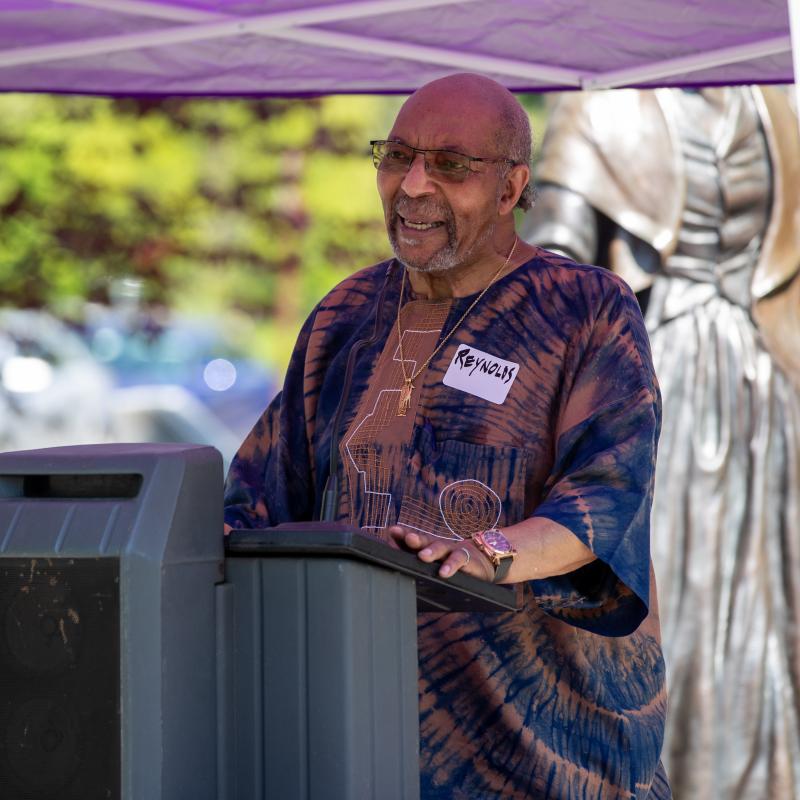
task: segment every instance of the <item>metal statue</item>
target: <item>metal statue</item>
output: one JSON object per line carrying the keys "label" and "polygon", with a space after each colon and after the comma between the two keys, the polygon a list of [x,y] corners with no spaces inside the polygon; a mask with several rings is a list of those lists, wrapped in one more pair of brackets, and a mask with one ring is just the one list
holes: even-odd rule
{"label": "metal statue", "polygon": [[585,262],[606,264],[627,279],[642,299],[664,404],[652,522],[652,553],[657,576],[669,691],[669,714],[663,755],[676,800],[792,800],[800,797],[800,276],[800,143],[797,122],[786,93],[779,88],[724,87],[695,90],[617,91],[561,95],[554,103],[537,170],[538,198],[523,231],[529,241]]}

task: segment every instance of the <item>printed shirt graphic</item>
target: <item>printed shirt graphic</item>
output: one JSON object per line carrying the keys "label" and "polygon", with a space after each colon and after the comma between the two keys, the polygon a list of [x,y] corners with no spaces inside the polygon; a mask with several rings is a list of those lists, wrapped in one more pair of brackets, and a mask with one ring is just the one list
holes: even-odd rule
{"label": "printed shirt graphic", "polygon": [[[510,525],[532,516],[543,516],[566,526],[599,557],[594,563],[567,575],[518,585],[522,611],[497,614],[420,614],[419,621],[421,787],[423,798],[538,798],[560,800],[670,797],[659,761],[666,703],[664,673],[649,556],[649,519],[660,404],[641,315],[629,288],[612,273],[543,252],[496,283],[415,382],[407,416],[397,416],[402,373],[395,322],[401,271],[385,262],[357,273],[331,292],[313,312],[300,335],[282,392],[264,413],[232,463],[226,488],[226,522],[233,527],[266,527],[286,521],[313,519],[318,513],[329,464],[332,427],[351,347],[361,340],[339,439],[340,491],[338,517],[377,537],[394,522],[453,539],[486,527]],[[471,297],[436,303],[411,296],[401,312],[405,373],[411,376],[470,305]],[[518,367],[502,402],[447,385],[444,377],[463,348]],[[384,286],[383,308],[375,307]]]}

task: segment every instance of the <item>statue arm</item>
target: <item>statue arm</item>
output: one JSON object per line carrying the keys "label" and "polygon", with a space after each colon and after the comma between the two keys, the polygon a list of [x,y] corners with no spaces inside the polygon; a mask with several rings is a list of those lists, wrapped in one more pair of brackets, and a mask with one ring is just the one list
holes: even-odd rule
{"label": "statue arm", "polygon": [[652,282],[652,277],[660,269],[661,259],[654,247],[618,225],[592,206],[582,194],[559,184],[547,182],[538,187],[535,205],[528,214],[522,229],[522,235],[528,242],[566,256],[580,263],[589,263],[607,267],[619,274],[637,294],[648,288]]}
{"label": "statue arm", "polygon": [[522,229],[522,237],[530,243],[564,255],[580,263],[596,263],[598,254],[599,226],[598,214],[582,195],[565,187],[552,183],[545,183],[537,187],[535,205],[526,216]]}

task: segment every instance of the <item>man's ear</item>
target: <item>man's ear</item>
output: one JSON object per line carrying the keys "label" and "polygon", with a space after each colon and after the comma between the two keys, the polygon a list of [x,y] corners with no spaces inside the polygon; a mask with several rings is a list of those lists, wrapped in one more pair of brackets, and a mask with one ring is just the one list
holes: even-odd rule
{"label": "man's ear", "polygon": [[510,169],[504,180],[503,192],[500,198],[498,211],[501,216],[512,212],[516,205],[519,198],[530,180],[531,171],[529,166],[525,164],[517,164]]}

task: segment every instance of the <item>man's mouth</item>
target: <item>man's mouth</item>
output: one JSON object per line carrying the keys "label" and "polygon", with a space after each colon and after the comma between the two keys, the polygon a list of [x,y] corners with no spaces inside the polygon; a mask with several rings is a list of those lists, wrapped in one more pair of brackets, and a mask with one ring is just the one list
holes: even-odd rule
{"label": "man's mouth", "polygon": [[440,227],[445,223],[441,221],[428,221],[407,219],[401,215],[398,215],[403,225],[413,230],[424,231]]}

